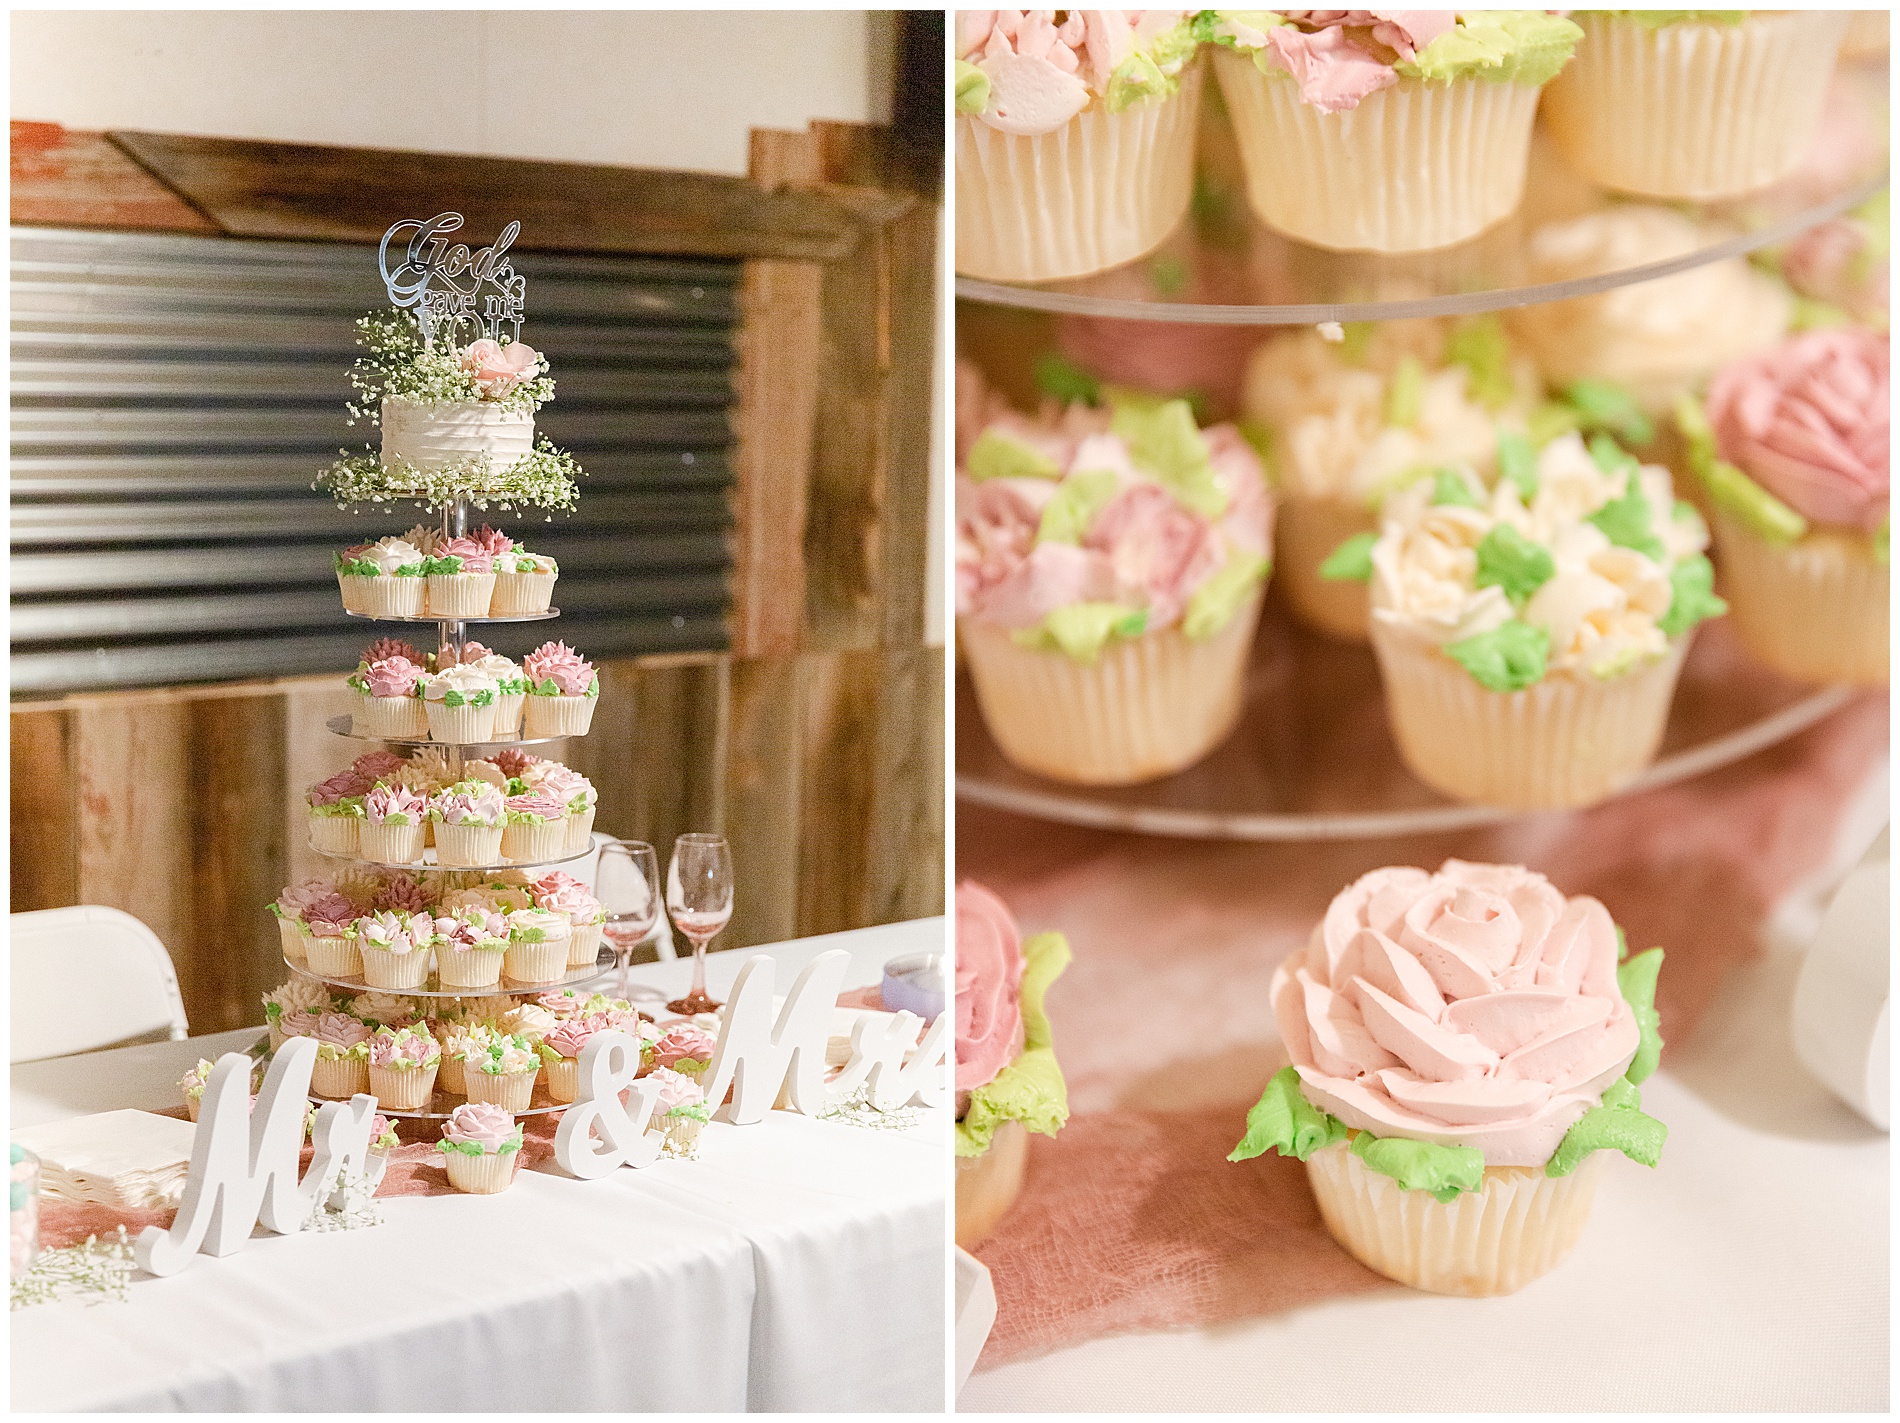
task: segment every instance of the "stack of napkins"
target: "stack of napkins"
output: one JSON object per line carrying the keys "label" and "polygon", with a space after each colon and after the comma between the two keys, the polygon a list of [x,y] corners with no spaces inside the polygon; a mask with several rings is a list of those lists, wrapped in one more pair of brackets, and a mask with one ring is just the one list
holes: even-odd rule
{"label": "stack of napkins", "polygon": [[126,1208],[160,1208],[177,1206],[185,1187],[195,1130],[193,1123],[129,1108],[25,1128],[13,1133],[11,1140],[35,1153],[41,1161],[42,1193],[65,1200]]}

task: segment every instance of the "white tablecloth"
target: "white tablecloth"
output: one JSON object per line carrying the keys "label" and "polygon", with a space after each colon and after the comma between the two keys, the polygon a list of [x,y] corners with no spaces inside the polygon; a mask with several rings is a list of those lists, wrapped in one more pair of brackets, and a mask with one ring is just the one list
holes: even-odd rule
{"label": "white tablecloth", "polygon": [[[673,1161],[577,1183],[552,1168],[523,1172],[503,1195],[388,1199],[380,1229],[257,1239],[236,1255],[199,1262],[171,1279],[136,1278],[129,1302],[40,1306],[12,1315],[12,1402],[15,1410],[456,1411],[940,1410],[944,1398],[948,1113],[937,1111],[906,1133],[874,1131],[777,1112],[755,1127],[708,1124],[697,1161]],[[198,1057],[248,1042],[250,1032],[14,1068],[14,1125],[125,1105],[170,1106],[177,1077]],[[712,956],[709,987],[718,997],[753,951],[772,954],[782,989],[804,962],[834,946],[853,952],[847,987],[874,984],[891,956],[942,948],[944,920],[933,919]],[[632,971],[637,987],[676,997],[689,985],[690,963],[647,964]]]}
{"label": "white tablecloth", "polygon": [[1886,1411],[1889,1391],[1889,1141],[1810,1078],[1793,1055],[1788,1010],[1799,952],[1778,952],[1739,971],[1708,1010],[1696,1037],[1643,1087],[1645,1109],[1669,1125],[1669,1140],[1655,1172],[1617,1158],[1607,1163],[1591,1221],[1570,1259],[1514,1296],[1488,1300],[1451,1299],[1395,1288],[1210,1330],[1100,1340],[972,1376],[957,1398],[959,1411],[1127,1410],[1206,1411]]}

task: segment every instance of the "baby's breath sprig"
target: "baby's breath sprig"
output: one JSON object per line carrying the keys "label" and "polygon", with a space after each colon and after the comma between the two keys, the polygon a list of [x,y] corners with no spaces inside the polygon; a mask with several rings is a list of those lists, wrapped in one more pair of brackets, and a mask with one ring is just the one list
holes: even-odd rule
{"label": "baby's breath sprig", "polygon": [[422,402],[478,400],[507,412],[532,413],[554,398],[554,384],[544,358],[534,368],[537,373],[500,397],[489,397],[461,362],[463,348],[446,336],[433,347],[426,347],[414,317],[403,311],[372,312],[356,321],[357,341],[368,353],[357,359],[348,376],[358,397],[348,403],[352,424],[360,420],[377,421],[383,399],[394,398]]}
{"label": "baby's breath sprig", "polygon": [[105,1298],[123,1303],[127,1298],[127,1286],[134,1269],[133,1252],[123,1224],[102,1240],[94,1234],[78,1245],[42,1249],[26,1272],[10,1282],[10,1310],[69,1298],[83,1298],[96,1302]]}
{"label": "baby's breath sprig", "polygon": [[427,473],[401,460],[387,464],[372,451],[353,455],[346,452],[312,486],[333,496],[340,508],[411,502],[435,511],[450,506],[459,498],[484,511],[492,504],[506,511],[531,507],[568,511],[575,509],[579,493],[577,479],[585,473],[570,454],[557,449],[543,436],[532,453],[498,472],[486,453]]}

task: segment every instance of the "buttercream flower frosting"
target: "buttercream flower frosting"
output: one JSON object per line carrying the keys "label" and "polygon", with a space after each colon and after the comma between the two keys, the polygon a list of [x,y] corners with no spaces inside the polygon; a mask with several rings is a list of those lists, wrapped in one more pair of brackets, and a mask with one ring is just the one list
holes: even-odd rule
{"label": "buttercream flower frosting", "polygon": [[955,994],[957,1126],[956,1155],[977,1156],[988,1150],[996,1129],[1009,1120],[1019,1121],[1026,1129],[1053,1136],[1068,1118],[1066,1085],[1054,1054],[1044,998],[1048,987],[1067,965],[1071,956],[1067,941],[1058,933],[1042,933],[1025,942],[1007,906],[990,889],[966,879],[957,888]]}
{"label": "buttercream flower frosting", "polygon": [[513,823],[541,823],[561,819],[568,813],[565,802],[543,792],[535,791],[507,797],[505,804],[508,820]]}
{"label": "buttercream flower frosting", "polygon": [[1259,71],[1297,83],[1300,101],[1330,115],[1352,110],[1367,98],[1406,79],[1439,83],[1468,77],[1540,87],[1554,77],[1570,59],[1583,33],[1574,23],[1544,11],[1498,10],[1474,11],[1221,11],[1212,12],[1211,40],[1250,55]]}
{"label": "buttercream flower frosting", "polygon": [[466,704],[479,706],[491,704],[497,692],[497,685],[494,679],[477,668],[459,665],[442,670],[424,684],[424,695],[427,700],[441,702],[450,708]]}
{"label": "buttercream flower frosting", "polygon": [[657,1040],[653,1048],[654,1060],[658,1067],[688,1073],[702,1070],[710,1064],[716,1045],[714,1038],[708,1033],[690,1023],[683,1022],[672,1025]]}
{"label": "buttercream flower frosting", "polygon": [[1544,876],[1523,868],[1448,860],[1434,875],[1415,868],[1376,869],[1337,894],[1307,943],[1278,966],[1269,988],[1276,1023],[1291,1060],[1250,1114],[1247,1135],[1230,1160],[1272,1150],[1306,1159],[1314,1151],[1346,1140],[1369,1168],[1446,1199],[1481,1187],[1485,1167],[1542,1167],[1552,1176],[1566,1175],[1591,1151],[1614,1147],[1653,1167],[1667,1132],[1641,1111],[1637,1085],[1654,1070],[1662,1046],[1652,998],[1662,950],[1627,957],[1620,932],[1599,900],[1564,896]]}
{"label": "buttercream flower frosting", "polygon": [[398,771],[406,764],[403,758],[384,749],[364,753],[354,760],[348,770],[362,782],[365,790]]}
{"label": "buttercream flower frosting", "polygon": [[561,763],[552,761],[537,761],[525,767],[518,775],[528,789],[542,791],[563,801],[573,814],[581,814],[597,802],[597,791],[588,779]]}
{"label": "buttercream flower frosting", "polygon": [[505,823],[504,798],[499,789],[483,781],[464,781],[439,792],[428,805],[431,819],[444,824],[491,828]]}
{"label": "buttercream flower frosting", "polygon": [[352,768],[338,773],[310,787],[306,795],[307,802],[313,812],[322,815],[361,816],[361,800],[370,788]]}
{"label": "buttercream flower frosting", "polygon": [[[314,1037],[318,1044],[318,1056],[325,1059],[367,1058],[368,1052],[367,1042],[373,1031],[358,1018],[343,1012],[328,1011],[317,1015],[311,1031],[300,1035]],[[291,1029],[284,1027],[283,1031],[288,1035]]]}
{"label": "buttercream flower frosting", "polygon": [[335,892],[334,883],[321,878],[309,878],[294,886],[286,886],[269,908],[278,918],[301,923],[308,907]]}
{"label": "buttercream flower frosting", "polygon": [[1190,11],[1053,11],[967,10],[956,12],[955,102],[958,112],[1007,134],[1030,135],[1054,132],[1094,104],[1118,114],[1138,103],[1172,96],[1202,37]]}
{"label": "buttercream flower frosting", "polygon": [[433,918],[425,912],[406,915],[391,911],[381,911],[374,915],[360,918],[355,923],[357,940],[360,947],[401,955],[430,947],[434,942]]}
{"label": "buttercream flower frosting", "polygon": [[427,1068],[440,1062],[441,1048],[433,1036],[425,1031],[411,1027],[395,1028],[383,1027],[369,1040],[368,1059],[370,1066],[396,1071]]}
{"label": "buttercream flower frosting", "polygon": [[643,1079],[653,1084],[658,1090],[657,1100],[652,1115],[654,1120],[675,1116],[693,1116],[702,1121],[709,1119],[710,1113],[702,1107],[705,1097],[704,1089],[690,1077],[665,1067],[657,1067]]}
{"label": "buttercream flower frosting", "polygon": [[551,872],[531,886],[535,907],[563,916],[574,926],[583,927],[605,921],[605,908],[587,887],[559,870]]}
{"label": "buttercream flower frosting", "polygon": [[1727,610],[1712,592],[1713,570],[1703,554],[1709,534],[1693,507],[1675,498],[1667,469],[1639,463],[1603,434],[1586,443],[1572,431],[1533,453],[1528,441],[1503,440],[1499,460],[1506,473],[1489,492],[1469,472],[1450,467],[1430,472],[1385,501],[1380,534],[1358,536],[1329,560],[1343,573],[1356,556],[1371,585],[1372,616],[1377,624],[1431,641],[1491,691],[1517,691],[1558,670],[1601,678],[1617,677],[1659,658],[1697,622]]}
{"label": "buttercream flower frosting", "polygon": [[528,1039],[518,1034],[496,1034],[478,1037],[472,1033],[462,1048],[461,1056],[467,1068],[492,1076],[511,1076],[526,1072],[537,1072],[541,1064],[539,1053]]}
{"label": "buttercream flower frosting", "polygon": [[187,1071],[179,1081],[180,1089],[187,1100],[201,1100],[208,1083],[208,1079],[214,1065],[211,1061],[201,1058],[194,1068]]}
{"label": "buttercream flower frosting", "polygon": [[526,655],[522,665],[532,694],[543,696],[596,696],[598,691],[598,679],[593,665],[578,653],[561,642],[548,642]]}
{"label": "buttercream flower frosting", "polygon": [[576,1015],[560,1017],[541,1040],[541,1054],[545,1060],[573,1059],[578,1058],[588,1042],[599,1033],[616,1027],[615,1021],[605,1013],[582,1013]]}
{"label": "buttercream flower frosting", "polygon": [[514,912],[508,916],[511,941],[518,943],[535,943],[566,937],[570,931],[570,922],[565,915],[532,908]]}
{"label": "buttercream flower frosting", "polygon": [[307,1016],[330,1010],[333,1006],[333,995],[325,985],[314,979],[295,977],[263,996],[262,1002],[267,1021],[275,1023],[289,1013],[301,1013]]}
{"label": "buttercream flower frosting", "polygon": [[444,1124],[440,1149],[457,1151],[474,1156],[505,1154],[520,1150],[524,1135],[511,1114],[501,1107],[487,1103],[471,1102],[454,1109]]}
{"label": "buttercream flower frosting", "polygon": [[435,576],[478,575],[489,574],[494,571],[494,556],[473,539],[458,536],[439,542],[433,555],[425,565],[426,573]]}
{"label": "buttercream flower frosting", "polygon": [[402,786],[380,785],[368,793],[363,802],[364,817],[368,824],[421,825],[426,817],[428,802],[424,796]]}
{"label": "buttercream flower frosting", "polygon": [[430,891],[405,870],[394,869],[387,872],[375,892],[371,905],[375,911],[392,910],[403,913],[414,913],[430,908],[432,900]]}
{"label": "buttercream flower frosting", "polygon": [[427,675],[425,667],[402,656],[393,656],[373,662],[349,679],[353,685],[370,697],[381,699],[416,697],[420,695],[420,685]]}
{"label": "buttercream flower frosting", "polygon": [[376,1026],[410,1026],[420,1018],[416,1003],[410,997],[371,989],[348,1000],[347,1009],[351,1015]]}
{"label": "buttercream flower frosting", "polygon": [[427,556],[426,552],[408,539],[396,536],[387,536],[371,544],[353,546],[340,552],[335,559],[337,571],[354,576],[418,577],[423,575]]}
{"label": "buttercream flower frosting", "polygon": [[1890,193],[1885,189],[1852,212],[1805,230],[1781,255],[1780,270],[1791,286],[1811,304],[1803,314],[1808,325],[1832,325],[1851,319],[1886,332],[1890,302]]}
{"label": "buttercream flower frosting", "polygon": [[339,892],[333,891],[305,906],[303,921],[313,935],[319,937],[350,937],[354,935],[354,922],[359,916],[359,906],[352,900]]}
{"label": "buttercream flower frosting", "polygon": [[1272,510],[1257,455],[1231,424],[1199,430],[1185,400],[1154,404],[1126,402],[1108,410],[1073,405],[1052,423],[1014,416],[992,423],[972,445],[957,478],[957,614],[1011,630],[1016,641],[1092,662],[1107,641],[1177,627],[1194,641],[1215,635],[1256,594],[1269,572]]}

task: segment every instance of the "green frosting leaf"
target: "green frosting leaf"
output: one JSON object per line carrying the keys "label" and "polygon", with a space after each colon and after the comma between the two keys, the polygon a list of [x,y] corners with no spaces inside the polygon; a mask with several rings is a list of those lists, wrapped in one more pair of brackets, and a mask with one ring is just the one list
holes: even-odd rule
{"label": "green frosting leaf", "polygon": [[1111,470],[1087,470],[1074,473],[1063,481],[1042,511],[1036,542],[1080,543],[1094,519],[1114,497],[1120,488],[1120,477]]}
{"label": "green frosting leaf", "polygon": [[1625,1075],[1632,1084],[1641,1083],[1654,1071],[1659,1062],[1662,1044],[1659,1016],[1654,1006],[1655,987],[1665,951],[1658,947],[1626,958],[1617,968],[1619,990],[1632,1009],[1639,1029],[1640,1041],[1636,1055]]}
{"label": "green frosting leaf", "polygon": [[1407,1138],[1377,1138],[1363,1131],[1353,1138],[1350,1149],[1369,1169],[1394,1179],[1403,1189],[1426,1191],[1441,1203],[1448,1203],[1464,1192],[1483,1188],[1484,1157],[1480,1149],[1419,1141]]}
{"label": "green frosting leaf", "polygon": [[1589,439],[1587,446],[1590,456],[1600,471],[1606,474],[1633,473],[1641,468],[1639,462],[1605,433],[1596,433]]}
{"label": "green frosting leaf", "polygon": [[1527,421],[1527,433],[1533,448],[1541,449],[1559,436],[1581,429],[1581,419],[1576,410],[1568,404],[1557,401],[1547,401],[1537,407]]}
{"label": "green frosting leaf", "polygon": [[1508,404],[1516,393],[1510,371],[1510,348],[1502,323],[1496,315],[1488,313],[1463,319],[1453,329],[1447,341],[1445,352],[1446,363],[1463,366],[1467,373],[1467,392],[1472,399],[1494,411]]}
{"label": "green frosting leaf", "polygon": [[1061,478],[1061,468],[1052,457],[1034,446],[992,428],[983,432],[972,446],[965,462],[965,470],[971,479],[978,482],[996,478],[1039,478],[1053,480]]}
{"label": "green frosting leaf", "polygon": [[1099,404],[1101,396],[1101,384],[1094,376],[1059,354],[1050,351],[1035,361],[1034,374],[1039,389],[1065,403],[1083,402],[1092,405]]}
{"label": "green frosting leaf", "polygon": [[1512,692],[1534,685],[1542,679],[1546,671],[1549,645],[1548,632],[1513,618],[1492,630],[1445,646],[1445,653],[1459,663],[1481,685],[1496,692]]}
{"label": "green frosting leaf", "polygon": [[1211,31],[1212,23],[1203,23],[1204,18],[1201,13],[1195,13],[1172,29],[1156,37],[1150,44],[1149,55],[1158,69],[1165,75],[1176,76],[1192,58],[1198,46]]}
{"label": "green frosting leaf", "polygon": [[1619,1150],[1632,1160],[1652,1168],[1658,1164],[1667,1133],[1666,1125],[1641,1111],[1635,1089],[1631,1087],[1618,1105],[1610,1105],[1612,1090],[1605,1090],[1604,1104],[1590,1109],[1568,1131],[1544,1169],[1549,1178],[1569,1175],[1592,1151]]}
{"label": "green frosting leaf", "polygon": [[1379,536],[1374,532],[1368,531],[1354,535],[1343,542],[1324,560],[1319,569],[1319,575],[1323,580],[1369,582],[1373,575],[1372,552]]}
{"label": "green frosting leaf", "polygon": [[957,60],[955,68],[954,88],[956,112],[963,115],[979,115],[987,108],[990,94],[990,79],[979,67],[964,60]]}
{"label": "green frosting leaf", "polygon": [[1677,637],[1701,621],[1721,615],[1729,609],[1727,603],[1713,592],[1713,568],[1706,556],[1697,553],[1685,557],[1670,570],[1672,601],[1657,625],[1667,638]]}
{"label": "green frosting leaf", "polygon": [[1519,608],[1554,574],[1554,561],[1547,548],[1527,538],[1511,525],[1499,523],[1487,533],[1476,549],[1477,567],[1475,582],[1477,587],[1499,586]]}
{"label": "green frosting leaf", "polygon": [[1609,502],[1588,517],[1587,521],[1602,531],[1612,544],[1637,551],[1660,563],[1667,561],[1667,550],[1653,529],[1649,502],[1642,492],[1636,479],[1631,476],[1626,493],[1620,498]]}
{"label": "green frosting leaf", "polygon": [[1536,448],[1528,436],[1509,431],[1500,431],[1497,440],[1497,463],[1501,477],[1508,479],[1517,489],[1521,499],[1528,504],[1535,496],[1539,484]]}
{"label": "green frosting leaf", "polygon": [[1303,1094],[1297,1070],[1290,1065],[1276,1073],[1247,1115],[1245,1134],[1226,1159],[1237,1162],[1257,1157],[1270,1150],[1305,1162],[1316,1151],[1348,1139],[1348,1128],[1329,1114],[1313,1107]]}
{"label": "green frosting leaf", "polygon": [[1871,543],[1874,559],[1882,567],[1888,566],[1890,557],[1890,518],[1884,518],[1871,537]]}
{"label": "green frosting leaf", "polygon": [[1687,463],[1718,506],[1768,542],[1779,545],[1788,545],[1807,535],[1807,520],[1733,465],[1719,459],[1713,431],[1700,404],[1687,394],[1678,399],[1674,413],[1678,428],[1687,443]]}
{"label": "green frosting leaf", "polygon": [[1270,558],[1237,550],[1229,554],[1226,564],[1191,595],[1184,613],[1182,631],[1189,640],[1198,641],[1210,637],[1226,625],[1267,576],[1270,569]]}
{"label": "green frosting leaf", "polygon": [[1385,423],[1391,427],[1409,428],[1415,425],[1421,414],[1425,380],[1424,368],[1417,358],[1408,355],[1402,358],[1396,366],[1386,392]]}
{"label": "green frosting leaf", "polygon": [[1432,471],[1433,493],[1431,502],[1434,506],[1447,505],[1482,509],[1484,503],[1472,489],[1470,484],[1458,470],[1447,468],[1439,468]]}
{"label": "green frosting leaf", "polygon": [[1127,443],[1134,464],[1163,483],[1183,506],[1208,519],[1219,519],[1226,511],[1226,498],[1215,481],[1207,444],[1197,428],[1189,402],[1179,399],[1150,403],[1123,400],[1116,402],[1110,430]]}
{"label": "green frosting leaf", "polygon": [[1583,429],[1608,431],[1620,438],[1634,444],[1646,444],[1654,435],[1653,424],[1637,405],[1630,393],[1621,386],[1602,380],[1582,379],[1572,383],[1565,392],[1566,400],[1577,412]]}
{"label": "green frosting leaf", "polygon": [[1012,631],[1011,638],[1019,645],[1035,650],[1060,652],[1085,665],[1094,664],[1110,636],[1134,637],[1146,630],[1147,611],[1109,602],[1084,602],[1052,610],[1037,627]]}
{"label": "green frosting leaf", "polygon": [[1145,100],[1167,97],[1176,91],[1179,82],[1166,75],[1151,56],[1137,52],[1129,54],[1111,73],[1104,97],[1109,114],[1118,114]]}
{"label": "green frosting leaf", "polygon": [[424,574],[428,576],[456,576],[462,572],[463,559],[457,554],[426,558],[421,566]]}
{"label": "green frosting leaf", "polygon": [[1584,32],[1576,24],[1540,11],[1501,10],[1460,13],[1458,24],[1408,60],[1393,66],[1399,75],[1439,82],[1471,76],[1541,87],[1556,75],[1569,60]]}
{"label": "green frosting leaf", "polygon": [[1051,1029],[1043,1003],[1047,990],[1071,961],[1072,953],[1063,935],[1052,932],[1033,936],[1022,945],[1025,963],[1019,991],[1019,1003],[1024,1029],[1024,1051],[989,1082],[971,1091],[967,1111],[956,1127],[955,1154],[960,1157],[979,1156],[988,1150],[996,1129],[1006,1121],[1019,1120],[1027,1130],[1053,1136],[1068,1118],[1066,1085],[1053,1051]]}

